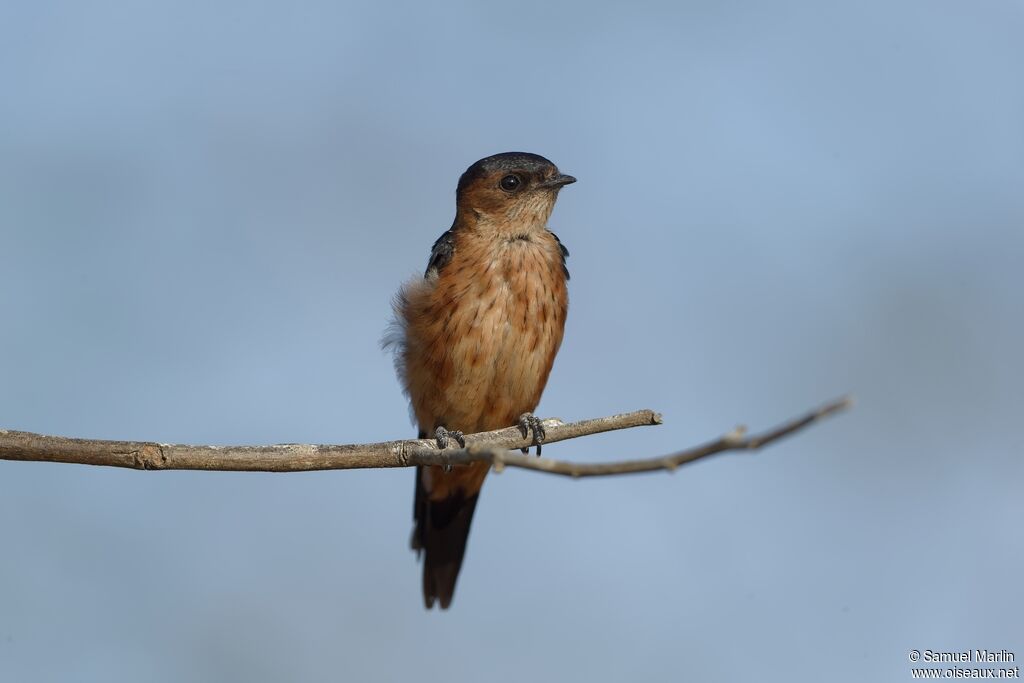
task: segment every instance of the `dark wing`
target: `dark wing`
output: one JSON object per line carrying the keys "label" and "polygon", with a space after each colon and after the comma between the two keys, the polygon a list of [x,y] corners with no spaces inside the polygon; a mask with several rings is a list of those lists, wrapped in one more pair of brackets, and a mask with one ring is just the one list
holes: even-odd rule
{"label": "dark wing", "polygon": [[563,273],[567,281],[570,279],[570,275],[566,265],[566,260],[569,255],[569,250],[564,246],[555,233],[551,232],[557,243],[561,252]]}
{"label": "dark wing", "polygon": [[455,247],[455,235],[453,230],[449,229],[436,240],[432,247],[431,253],[427,268],[424,275],[426,277],[430,276],[431,272],[438,273],[449,263],[454,253]]}

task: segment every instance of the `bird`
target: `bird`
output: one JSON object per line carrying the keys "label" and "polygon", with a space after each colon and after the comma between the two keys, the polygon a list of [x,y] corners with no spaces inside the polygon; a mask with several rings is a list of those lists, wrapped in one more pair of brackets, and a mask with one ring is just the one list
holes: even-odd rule
{"label": "bird", "polygon": [[[530,433],[539,457],[545,434],[542,422],[533,415],[549,377],[563,334],[568,308],[568,250],[546,225],[561,189],[577,181],[540,154],[507,151],[478,160],[460,176],[456,190],[456,214],[452,225],[433,244],[425,273],[404,283],[393,300],[394,319],[384,345],[393,347],[396,369],[421,439],[434,438],[441,450],[455,444],[465,447],[464,434],[518,426],[525,439]],[[486,462],[465,465],[416,467],[412,548],[423,560],[422,588],[425,607],[447,609],[451,604],[480,490],[490,468]]]}

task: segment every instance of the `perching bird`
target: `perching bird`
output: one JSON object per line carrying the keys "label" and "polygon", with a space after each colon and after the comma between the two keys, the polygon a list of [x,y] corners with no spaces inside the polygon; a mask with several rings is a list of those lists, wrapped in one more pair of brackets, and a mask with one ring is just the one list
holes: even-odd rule
{"label": "perching bird", "polygon": [[[463,434],[519,425],[525,437],[531,430],[539,452],[544,435],[540,422],[532,414],[540,399],[562,339],[568,304],[566,258],[569,252],[546,226],[560,189],[576,179],[561,173],[551,161],[532,153],[508,152],[484,158],[470,166],[457,182],[457,212],[452,227],[435,241],[424,277],[411,280],[401,288],[394,302],[395,326],[389,342],[394,345],[397,371],[409,398],[421,439],[431,434],[443,449],[453,440],[463,445]],[[424,555],[423,592],[427,609],[438,600],[442,609],[450,606],[478,496],[489,467],[485,462],[450,468],[417,466],[415,487],[413,549]]]}

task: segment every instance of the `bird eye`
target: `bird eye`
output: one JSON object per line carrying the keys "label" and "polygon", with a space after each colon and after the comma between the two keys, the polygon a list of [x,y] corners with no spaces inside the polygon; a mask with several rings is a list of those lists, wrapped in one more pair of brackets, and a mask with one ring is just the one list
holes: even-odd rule
{"label": "bird eye", "polygon": [[510,174],[501,178],[499,185],[501,189],[509,193],[514,192],[522,185],[522,180],[517,174]]}

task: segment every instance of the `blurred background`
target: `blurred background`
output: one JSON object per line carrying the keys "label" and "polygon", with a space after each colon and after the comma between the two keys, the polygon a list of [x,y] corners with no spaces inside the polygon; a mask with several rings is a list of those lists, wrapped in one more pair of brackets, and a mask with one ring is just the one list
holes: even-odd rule
{"label": "blurred background", "polygon": [[1017,2],[871,2],[503,3],[153,3],[8,2],[0,8],[0,427],[68,436],[195,443],[368,442],[415,435],[381,337],[398,284],[423,270],[432,242],[452,222],[456,178],[475,159],[507,149],[542,153],[580,181],[563,192],[550,224],[571,251],[571,309],[564,342],[538,414],[577,420],[647,407],[663,412],[665,425],[551,445],[548,456],[589,461],[658,455],[712,438],[740,423],[762,429],[850,391],[858,407],[757,455],[721,456],[666,474],[573,481],[513,470],[488,479],[451,611],[423,610],[418,566],[409,548],[414,473],[403,470],[285,474],[142,472],[68,465],[0,461],[0,681],[909,680],[908,650],[1009,649],[1022,658],[1024,327],[1024,6]]}

